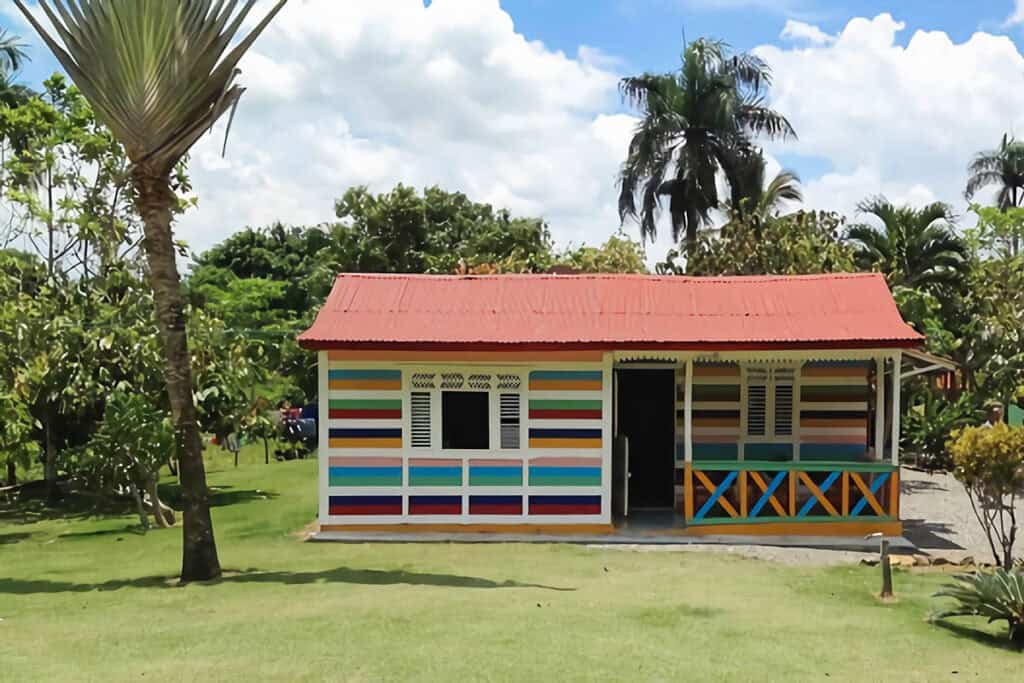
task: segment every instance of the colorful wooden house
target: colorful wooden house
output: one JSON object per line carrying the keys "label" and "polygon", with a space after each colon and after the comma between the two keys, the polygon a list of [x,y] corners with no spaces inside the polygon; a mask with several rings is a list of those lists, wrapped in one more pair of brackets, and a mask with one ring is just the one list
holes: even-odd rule
{"label": "colorful wooden house", "polygon": [[685,534],[858,535],[876,531],[899,535],[899,412],[901,377],[940,368],[916,349],[924,339],[902,320],[883,278],[875,274],[699,278],[628,275],[543,275],[453,276],[346,274],[339,276],[325,305],[299,343],[319,353],[320,449],[319,520],[321,531],[403,529],[605,532],[659,510],[665,532]]}

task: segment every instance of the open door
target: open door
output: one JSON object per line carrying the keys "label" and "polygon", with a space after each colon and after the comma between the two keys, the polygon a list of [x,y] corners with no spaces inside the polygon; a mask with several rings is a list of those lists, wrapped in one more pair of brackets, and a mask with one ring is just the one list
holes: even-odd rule
{"label": "open door", "polygon": [[620,434],[615,438],[613,455],[612,498],[613,514],[618,517],[628,517],[629,503],[629,441],[625,435]]}
{"label": "open door", "polygon": [[628,439],[629,458],[626,480],[628,509],[672,509],[674,500],[675,397],[675,374],[673,369],[654,369],[626,369],[617,371],[618,391],[618,433]]}

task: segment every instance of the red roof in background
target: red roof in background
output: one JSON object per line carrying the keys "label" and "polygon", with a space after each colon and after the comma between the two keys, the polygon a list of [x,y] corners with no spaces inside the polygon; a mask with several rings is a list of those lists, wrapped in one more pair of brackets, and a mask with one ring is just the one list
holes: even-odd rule
{"label": "red roof in background", "polygon": [[511,345],[534,348],[802,348],[915,347],[924,338],[903,321],[881,274],[841,274],[798,276],[698,277],[627,275],[503,275],[483,276],[343,274],[338,277],[329,296],[311,328],[298,337],[304,348],[506,348]]}

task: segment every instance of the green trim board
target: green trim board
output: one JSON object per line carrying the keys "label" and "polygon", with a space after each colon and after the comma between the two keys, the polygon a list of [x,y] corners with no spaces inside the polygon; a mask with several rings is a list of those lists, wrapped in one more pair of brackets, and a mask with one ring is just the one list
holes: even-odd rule
{"label": "green trim board", "polygon": [[718,517],[710,518],[706,517],[699,520],[691,520],[687,522],[686,526],[737,524],[804,523],[825,523],[848,522],[870,523],[889,522],[896,522],[900,520],[889,516],[860,516],[856,517],[846,516],[808,516],[800,517],[759,516],[755,517]]}
{"label": "green trim board", "polygon": [[691,464],[694,469],[705,471],[787,471],[818,472],[839,471],[862,472],[890,472],[898,470],[898,467],[888,463],[863,462],[821,461],[806,462],[802,461],[769,461],[746,460],[742,461],[711,461],[701,462],[695,461]]}

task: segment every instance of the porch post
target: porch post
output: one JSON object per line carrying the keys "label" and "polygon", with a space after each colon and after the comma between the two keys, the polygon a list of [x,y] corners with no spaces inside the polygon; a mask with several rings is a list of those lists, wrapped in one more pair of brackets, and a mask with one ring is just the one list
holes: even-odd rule
{"label": "porch post", "polygon": [[874,432],[874,440],[875,446],[874,459],[877,461],[882,461],[884,457],[884,418],[885,414],[884,397],[885,369],[885,361],[884,357],[875,357],[876,377],[876,389],[874,419],[875,419]]}
{"label": "porch post", "polygon": [[902,378],[901,375],[902,353],[900,352],[893,356],[892,389],[892,410],[891,463],[895,466],[899,466],[900,411],[901,389]]}
{"label": "porch post", "polygon": [[694,366],[693,359],[691,358],[686,360],[686,365],[684,385],[684,447],[685,461],[688,465],[693,459],[692,418],[693,371]]}
{"label": "porch post", "polygon": [[694,512],[692,462],[693,455],[692,422],[692,394],[694,362],[692,358],[687,358],[685,366],[684,392],[684,519],[688,522],[693,518]]}

